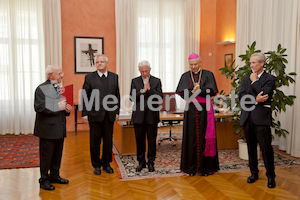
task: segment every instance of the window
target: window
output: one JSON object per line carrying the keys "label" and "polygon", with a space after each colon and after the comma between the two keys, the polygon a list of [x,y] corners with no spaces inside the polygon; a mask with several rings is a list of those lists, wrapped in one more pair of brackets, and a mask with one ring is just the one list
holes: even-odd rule
{"label": "window", "polygon": [[[184,64],[183,60],[184,54],[184,5],[182,0],[143,0],[138,2],[137,14],[138,18],[137,23],[137,62],[144,60],[149,60],[151,67],[151,74],[160,78],[162,82],[163,91],[170,92],[175,90],[179,79],[184,69]],[[138,69],[136,74],[139,75]]]}
{"label": "window", "polygon": [[0,115],[2,116],[0,122],[0,134],[11,133],[17,134],[20,133],[32,133],[35,114],[33,107],[33,100],[35,88],[44,80],[44,45],[43,30],[42,1],[38,0],[17,0],[13,1],[7,0],[2,0],[0,4],[0,91]]}

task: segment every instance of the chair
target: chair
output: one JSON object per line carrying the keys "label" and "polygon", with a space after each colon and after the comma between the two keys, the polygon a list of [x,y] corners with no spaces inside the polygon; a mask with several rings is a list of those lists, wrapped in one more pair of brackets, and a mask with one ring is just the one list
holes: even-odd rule
{"label": "chair", "polygon": [[[165,112],[169,114],[176,113],[177,109],[175,96],[175,92],[165,92],[167,93],[163,93],[163,101],[161,105],[162,107],[160,111],[161,112]],[[177,139],[172,137],[172,125],[177,124],[178,124],[183,120],[161,120],[162,124],[165,125],[169,125],[169,137],[164,137],[159,139],[158,144],[160,145],[163,140],[169,140],[173,142],[172,145],[174,146],[176,145],[175,141],[177,140],[181,140],[182,139]],[[169,106],[168,108],[167,104],[169,100]]]}

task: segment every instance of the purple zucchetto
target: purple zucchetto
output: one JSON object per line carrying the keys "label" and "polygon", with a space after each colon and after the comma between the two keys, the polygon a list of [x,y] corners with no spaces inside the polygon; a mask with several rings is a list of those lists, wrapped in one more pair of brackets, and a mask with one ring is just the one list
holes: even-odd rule
{"label": "purple zucchetto", "polygon": [[200,57],[198,54],[193,53],[191,54],[190,55],[188,59],[190,60],[193,59],[196,59]]}

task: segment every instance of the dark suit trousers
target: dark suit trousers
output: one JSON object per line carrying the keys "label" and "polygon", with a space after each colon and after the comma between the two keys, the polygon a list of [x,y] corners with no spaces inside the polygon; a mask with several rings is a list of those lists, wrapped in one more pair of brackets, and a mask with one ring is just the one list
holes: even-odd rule
{"label": "dark suit trousers", "polygon": [[[97,167],[106,166],[111,162],[112,162],[112,149],[113,141],[112,143],[113,133],[113,126],[114,122],[109,121],[109,116],[107,112],[106,112],[104,120],[101,122],[91,122],[89,123],[90,129],[90,150],[92,166],[95,168]],[[102,157],[100,160],[100,151],[101,139],[103,139],[102,152]]]}
{"label": "dark suit trousers", "polygon": [[145,156],[146,147],[145,140],[145,136],[147,133],[148,147],[148,151],[147,156],[148,160],[148,164],[154,164],[154,162],[156,155],[156,146],[157,128],[157,124],[147,124],[146,121],[145,119],[144,122],[141,124],[134,123],[135,134],[136,138],[137,152],[137,159],[141,165],[146,163]]}
{"label": "dark suit trousers", "polygon": [[252,174],[258,174],[259,169],[258,171],[257,150],[257,143],[258,143],[262,152],[262,155],[264,160],[264,164],[267,171],[266,174],[267,177],[271,177],[275,178],[274,161],[274,153],[273,148],[271,144],[272,141],[271,132],[270,126],[268,126],[254,125],[252,118],[253,117],[250,112],[250,114],[244,125],[245,136],[247,141],[249,160],[249,164],[250,170]]}
{"label": "dark suit trousers", "polygon": [[[40,169],[41,177],[38,182],[42,183],[49,182],[51,178],[58,178],[59,176],[59,171],[61,163],[62,152],[63,148],[64,138],[60,139],[48,139],[40,138],[39,142],[40,162]],[[50,173],[49,175],[49,171],[50,169]]]}

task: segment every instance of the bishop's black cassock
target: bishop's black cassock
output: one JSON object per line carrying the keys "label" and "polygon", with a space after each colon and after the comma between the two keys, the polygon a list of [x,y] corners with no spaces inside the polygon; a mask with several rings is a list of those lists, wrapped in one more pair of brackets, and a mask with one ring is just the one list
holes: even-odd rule
{"label": "bishop's black cassock", "polygon": [[[183,172],[188,173],[193,173],[198,172],[201,174],[212,174],[219,170],[219,163],[217,151],[217,147],[216,146],[214,156],[210,157],[204,156],[205,144],[206,140],[205,138],[207,123],[207,114],[206,103],[200,103],[202,110],[198,110],[193,102],[186,102],[186,106],[189,106],[187,111],[186,109],[184,113],[183,132],[182,148],[181,157],[181,163],[180,168]],[[208,95],[214,96],[218,91],[214,76],[212,72],[206,70],[202,70],[202,74],[200,78],[200,84],[201,93],[197,96],[205,97]],[[186,100],[192,95],[192,91],[194,87],[194,84],[191,77],[192,76],[190,70],[182,75],[176,90],[176,93]],[[199,79],[199,73],[196,74],[192,73],[194,78],[194,82],[197,83]],[[188,92],[188,96],[184,97],[184,92],[186,89]],[[215,123],[212,125],[215,126]]]}

